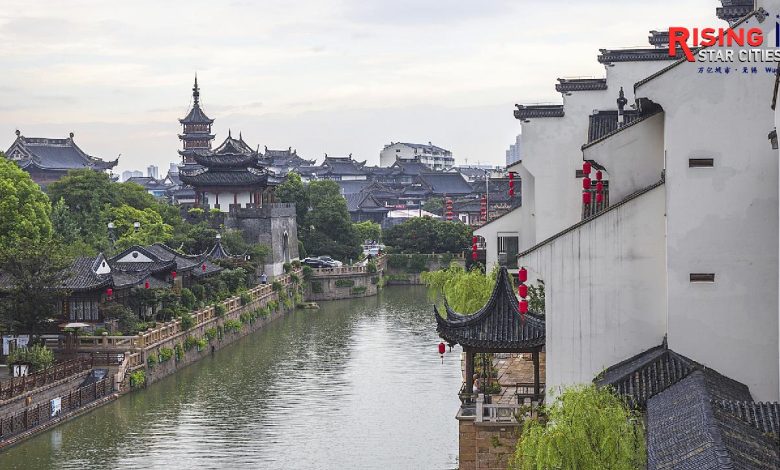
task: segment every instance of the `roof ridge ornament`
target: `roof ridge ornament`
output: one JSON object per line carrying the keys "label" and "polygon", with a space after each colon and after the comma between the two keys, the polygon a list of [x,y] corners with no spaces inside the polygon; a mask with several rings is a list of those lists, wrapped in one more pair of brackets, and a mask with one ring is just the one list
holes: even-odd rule
{"label": "roof ridge ornament", "polygon": [[193,94],[194,106],[199,106],[199,94],[200,96],[197,76],[197,72],[195,75],[193,90],[192,88]]}

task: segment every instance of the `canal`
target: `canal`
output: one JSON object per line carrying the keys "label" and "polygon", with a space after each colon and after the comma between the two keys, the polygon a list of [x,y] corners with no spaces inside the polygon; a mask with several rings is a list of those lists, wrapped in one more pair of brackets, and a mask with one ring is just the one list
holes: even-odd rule
{"label": "canal", "polygon": [[373,469],[452,469],[457,467],[458,427],[454,416],[459,405],[457,391],[461,381],[458,349],[444,355],[443,365],[437,353],[438,338],[433,324],[431,303],[423,287],[389,287],[376,297],[322,303],[320,310],[298,311],[157,383],[35,437],[0,454],[0,469],[164,468]]}

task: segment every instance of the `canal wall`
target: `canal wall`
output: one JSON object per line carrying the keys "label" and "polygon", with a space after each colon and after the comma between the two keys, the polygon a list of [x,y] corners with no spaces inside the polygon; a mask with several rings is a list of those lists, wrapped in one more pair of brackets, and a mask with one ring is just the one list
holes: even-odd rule
{"label": "canal wall", "polygon": [[386,256],[386,264],[384,272],[386,285],[423,285],[421,278],[422,272],[439,270],[449,268],[454,263],[465,268],[466,260],[463,255],[443,254],[391,254]]}
{"label": "canal wall", "polygon": [[355,298],[373,296],[377,295],[382,279],[381,269],[376,272],[368,272],[365,268],[355,271],[356,268],[344,268],[336,271],[330,270],[313,270],[320,273],[313,274],[306,284],[305,296],[307,301],[320,301]]}
{"label": "canal wall", "polygon": [[478,423],[472,418],[459,419],[459,470],[506,470],[510,459],[514,453],[521,430],[521,425],[516,423],[498,423],[488,422]]}

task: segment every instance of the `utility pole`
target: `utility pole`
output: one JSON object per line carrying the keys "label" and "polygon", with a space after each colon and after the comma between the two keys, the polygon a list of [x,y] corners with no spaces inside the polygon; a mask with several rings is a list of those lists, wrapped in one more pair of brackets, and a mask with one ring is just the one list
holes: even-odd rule
{"label": "utility pole", "polygon": [[484,170],[486,182],[486,223],[490,222],[489,221],[489,170],[485,169],[487,170]]}

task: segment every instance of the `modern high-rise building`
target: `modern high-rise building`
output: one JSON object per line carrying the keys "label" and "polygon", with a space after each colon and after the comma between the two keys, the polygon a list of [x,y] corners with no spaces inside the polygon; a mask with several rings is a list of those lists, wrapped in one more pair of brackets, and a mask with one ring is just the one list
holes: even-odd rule
{"label": "modern high-rise building", "polygon": [[147,168],[147,176],[154,179],[158,179],[159,175],[159,170],[157,166],[155,165],[149,165]]}
{"label": "modern high-rise building", "polygon": [[521,133],[516,136],[515,143],[510,145],[506,153],[506,166],[509,166],[521,160],[522,158]]}
{"label": "modern high-rise building", "polygon": [[454,158],[451,151],[442,148],[434,145],[430,142],[427,144],[421,144],[397,142],[391,142],[391,144],[385,146],[380,153],[380,167],[391,167],[395,162],[404,163],[415,162],[423,164],[434,170],[445,170],[454,167]]}

